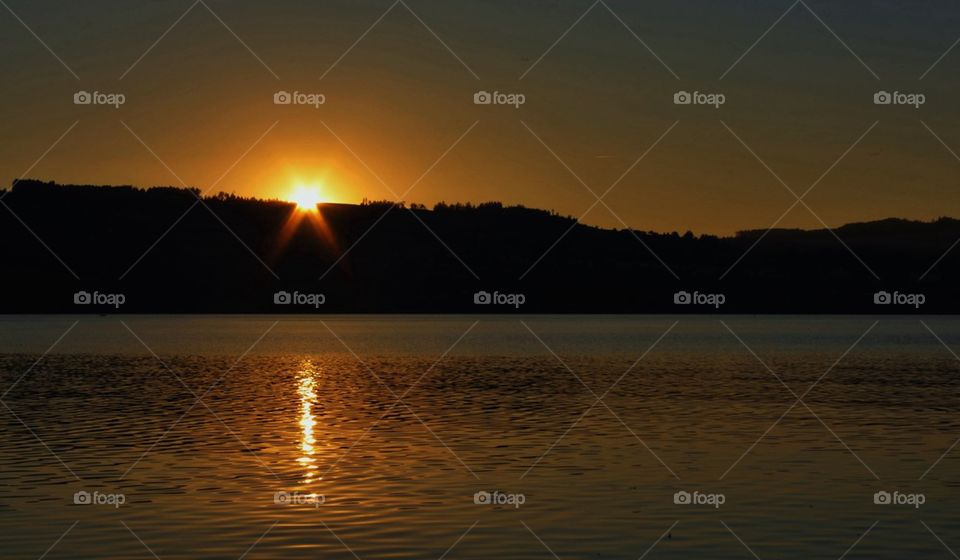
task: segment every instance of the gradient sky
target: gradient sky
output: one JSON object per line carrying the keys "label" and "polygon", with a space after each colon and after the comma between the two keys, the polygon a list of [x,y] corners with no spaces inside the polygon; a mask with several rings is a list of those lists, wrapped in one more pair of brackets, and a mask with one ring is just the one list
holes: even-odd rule
{"label": "gradient sky", "polygon": [[[78,80],[8,11],[0,6],[0,113],[0,178],[6,183],[22,174],[78,119],[79,123],[28,175],[68,183],[179,185],[179,181],[122,124],[128,125],[186,184],[209,189],[275,122],[280,121],[214,189],[265,197],[284,197],[295,180],[326,182],[329,198],[346,202],[394,197],[369,170],[398,193],[406,191],[474,122],[480,122],[404,199],[409,202],[502,200],[580,217],[596,200],[528,130],[532,130],[592,189],[600,195],[676,121],[680,123],[608,195],[605,206],[597,205],[582,221],[602,226],[720,233],[771,226],[796,200],[727,130],[725,123],[795,192],[805,192],[876,120],[880,122],[805,198],[819,219],[799,204],[779,226],[811,228],[894,216],[921,219],[960,214],[960,164],[923,123],[954,150],[960,150],[960,46],[922,76],[960,38],[960,5],[955,0],[810,2],[796,5],[722,80],[722,76],[794,1],[606,1],[610,8],[680,77],[676,78],[602,5],[598,5],[521,79],[531,66],[593,4],[593,0],[407,0],[407,4],[457,55],[452,54],[402,5],[398,5],[331,70],[331,66],[393,4],[393,0],[205,0],[254,55],[200,3],[130,70],[194,1],[4,1],[79,76]],[[525,93],[528,103],[520,109],[473,105],[473,93],[480,89]],[[873,105],[873,93],[880,89],[925,93],[928,103],[919,109]],[[280,90],[325,93],[328,103],[319,109],[272,105],[273,92]],[[729,101],[721,109],[673,105],[676,90],[723,92]],[[124,93],[128,103],[118,109],[73,105],[73,93],[80,90]],[[852,55],[824,24],[856,53]]]}

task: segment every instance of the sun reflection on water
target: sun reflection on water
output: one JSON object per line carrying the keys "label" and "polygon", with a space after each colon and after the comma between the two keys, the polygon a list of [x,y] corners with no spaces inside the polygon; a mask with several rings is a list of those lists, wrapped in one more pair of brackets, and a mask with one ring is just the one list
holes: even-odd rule
{"label": "sun reflection on water", "polygon": [[316,441],[314,431],[316,421],[313,411],[313,407],[317,402],[318,397],[316,391],[316,370],[311,362],[306,361],[301,365],[298,386],[298,391],[300,399],[300,413],[299,424],[301,428],[301,440],[300,444],[301,454],[297,461],[304,469],[304,476],[302,483],[308,484],[318,480],[317,472],[318,468],[315,456],[316,452]]}

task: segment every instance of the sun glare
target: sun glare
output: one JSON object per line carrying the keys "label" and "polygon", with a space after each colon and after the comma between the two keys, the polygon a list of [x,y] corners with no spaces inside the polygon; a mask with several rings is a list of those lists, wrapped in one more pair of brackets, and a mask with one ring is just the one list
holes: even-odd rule
{"label": "sun glare", "polygon": [[300,211],[315,211],[318,205],[324,202],[320,187],[315,185],[298,184],[293,189],[289,197],[289,201],[295,203]]}

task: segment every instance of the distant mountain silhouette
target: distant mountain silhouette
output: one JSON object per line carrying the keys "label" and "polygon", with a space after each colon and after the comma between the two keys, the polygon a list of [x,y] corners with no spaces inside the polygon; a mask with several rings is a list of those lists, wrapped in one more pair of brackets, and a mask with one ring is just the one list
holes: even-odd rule
{"label": "distant mountain silhouette", "polygon": [[[960,221],[948,218],[927,222],[894,219],[845,225],[834,230],[746,230],[732,237],[601,229],[546,211],[488,203],[479,205],[439,204],[432,209],[366,201],[360,205],[329,204],[321,207],[322,220],[301,219],[292,204],[275,200],[246,199],[225,194],[199,199],[199,189],[68,186],[23,179],[0,195],[0,255],[4,289],[0,295],[0,312],[110,313],[115,312],[398,312],[807,313],[950,313],[959,311],[960,247],[942,257],[960,238]],[[123,294],[123,305],[117,306],[103,294]]]}

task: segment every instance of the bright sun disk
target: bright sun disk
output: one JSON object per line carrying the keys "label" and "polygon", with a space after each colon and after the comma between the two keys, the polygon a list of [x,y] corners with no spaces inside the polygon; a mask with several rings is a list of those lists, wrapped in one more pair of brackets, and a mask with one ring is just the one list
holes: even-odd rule
{"label": "bright sun disk", "polygon": [[296,185],[288,199],[295,203],[300,210],[308,211],[312,211],[316,210],[317,205],[324,202],[319,187],[311,185]]}

